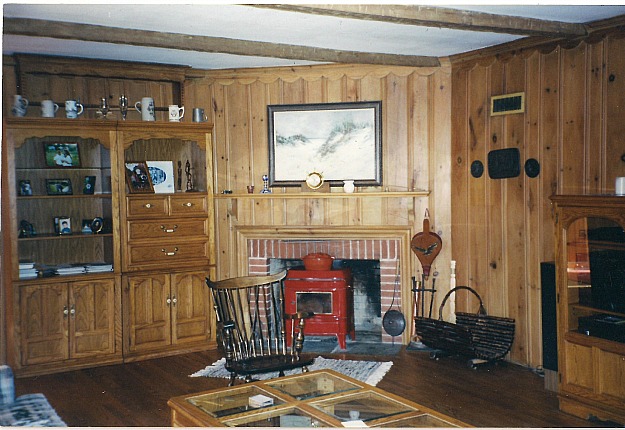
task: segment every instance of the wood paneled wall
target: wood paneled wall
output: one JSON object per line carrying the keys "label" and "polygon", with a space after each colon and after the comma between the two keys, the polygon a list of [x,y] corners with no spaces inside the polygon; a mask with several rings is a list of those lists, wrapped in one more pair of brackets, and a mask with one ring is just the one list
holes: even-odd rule
{"label": "wood paneled wall", "polygon": [[[489,314],[514,317],[517,323],[516,339],[511,354],[512,360],[535,367],[542,365],[541,300],[540,261],[554,261],[554,224],[552,206],[548,198],[551,194],[614,193],[616,176],[625,176],[625,35],[622,30],[573,46],[558,46],[542,49],[531,49],[512,55],[484,58],[478,62],[454,64],[452,76],[452,231],[453,243],[452,258],[458,261],[458,284],[469,284],[481,294]],[[523,172],[517,178],[489,179],[487,171],[480,179],[470,176],[470,164],[479,159],[486,168],[488,151],[504,148],[520,148],[522,166],[529,157],[538,160],[541,168],[539,176],[531,179]],[[525,113],[490,117],[490,96],[525,91]],[[475,303],[462,300],[456,304],[458,310],[476,311]]]}
{"label": "wood paneled wall", "polygon": [[[273,189],[274,199],[218,199],[216,205],[217,223],[218,277],[239,275],[242,269],[238,267],[235,228],[246,226],[295,226],[312,227],[335,226],[410,226],[416,232],[421,231],[425,208],[429,209],[434,228],[442,233],[446,241],[450,241],[450,140],[451,104],[450,67],[432,68],[414,68],[353,65],[349,66],[326,66],[211,72],[204,78],[188,82],[185,88],[185,102],[189,111],[194,107],[203,107],[214,126],[216,171],[215,191],[231,190],[235,193],[245,193],[247,185],[253,184],[257,193],[263,188],[262,177],[268,170],[267,105],[381,100],[383,123],[383,186],[369,190],[408,191],[411,187],[432,192],[427,197],[319,199],[310,193],[302,194],[302,198],[280,199],[282,193],[300,193],[299,188]],[[449,274],[449,249],[438,257],[441,275]],[[415,259],[404,268],[413,276],[418,267]]]}

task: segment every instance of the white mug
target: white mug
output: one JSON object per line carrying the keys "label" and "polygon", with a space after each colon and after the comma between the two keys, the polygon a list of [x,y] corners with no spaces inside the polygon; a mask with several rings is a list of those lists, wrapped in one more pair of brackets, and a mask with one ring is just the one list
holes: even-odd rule
{"label": "white mug", "polygon": [[66,100],[65,105],[66,117],[72,119],[76,118],[82,114],[84,110],[84,109],[83,105],[78,102],[74,100]]}
{"label": "white mug", "polygon": [[20,95],[13,95],[13,106],[11,110],[12,114],[17,117],[21,117],[25,116],[29,102],[28,100]]}
{"label": "white mug", "polygon": [[144,121],[155,121],[155,113],[154,102],[153,98],[149,97],[143,97],[140,102],[135,102],[135,109],[141,113],[142,119]]}
{"label": "white mug", "polygon": [[184,107],[178,107],[178,105],[169,105],[169,121],[172,122],[179,122],[182,117],[183,119],[184,113]]}
{"label": "white mug", "polygon": [[43,100],[41,103],[41,115],[42,117],[51,118],[55,117],[55,115],[59,108],[58,104],[55,103],[51,100]]}
{"label": "white mug", "polygon": [[615,194],[621,196],[625,196],[625,177],[617,177],[615,183]]}

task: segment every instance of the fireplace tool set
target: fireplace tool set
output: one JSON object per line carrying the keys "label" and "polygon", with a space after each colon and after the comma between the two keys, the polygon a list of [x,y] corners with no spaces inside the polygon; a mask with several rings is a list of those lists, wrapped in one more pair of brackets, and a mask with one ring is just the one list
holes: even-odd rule
{"label": "fireplace tool set", "polygon": [[[436,271],[434,274],[431,288],[425,287],[430,271],[431,264],[442,248],[442,240],[438,235],[429,231],[429,215],[427,209],[423,224],[423,232],[416,234],[411,241],[411,248],[421,262],[423,269],[423,274],[420,282],[413,277],[413,292],[415,296],[413,309],[415,328],[418,337],[423,344],[432,349],[430,357],[436,359],[445,354],[452,354],[470,357],[467,365],[474,369],[479,365],[502,359],[510,350],[514,338],[515,326],[514,319],[493,316],[489,316],[478,293],[472,288],[465,286],[455,286],[455,261],[452,261],[451,289],[446,294],[440,306],[438,319],[432,319],[433,298],[435,293]],[[443,321],[442,316],[444,307],[451,294],[460,290],[466,290],[473,294],[479,302],[479,309],[477,313],[455,312],[456,323]],[[430,293],[430,299],[428,317],[425,316],[425,293]]]}
{"label": "fireplace tool set", "polygon": [[429,278],[432,263],[440,252],[442,248],[442,240],[439,235],[430,231],[429,211],[426,208],[423,224],[423,231],[414,235],[411,241],[411,249],[415,254],[419,260],[422,266],[423,272],[419,281],[416,277],[412,277],[412,291],[414,296],[413,317],[425,317],[426,307],[426,293],[430,294],[428,318],[431,318],[435,292],[435,287],[437,272],[433,273],[431,288],[426,288],[426,283]]}

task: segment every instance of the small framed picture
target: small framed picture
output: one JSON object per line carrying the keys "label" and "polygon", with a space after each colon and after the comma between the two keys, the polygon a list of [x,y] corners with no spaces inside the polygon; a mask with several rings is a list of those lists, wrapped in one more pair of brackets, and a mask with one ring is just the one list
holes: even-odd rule
{"label": "small framed picture", "polygon": [[22,196],[32,196],[33,194],[32,188],[30,180],[20,180],[19,183],[19,195]]}
{"label": "small framed picture", "polygon": [[154,189],[146,161],[141,161],[137,162],[125,162],[126,180],[130,193],[154,193]]}
{"label": "small framed picture", "polygon": [[72,185],[70,179],[66,178],[64,179],[46,179],[46,189],[48,195],[73,195]]}
{"label": "small framed picture", "polygon": [[44,151],[46,166],[51,167],[65,168],[70,167],[80,167],[81,163],[80,161],[79,146],[77,143],[44,143]]}
{"label": "small framed picture", "polygon": [[146,161],[155,193],[175,193],[174,184],[174,176],[173,161]]}
{"label": "small framed picture", "polygon": [[62,235],[70,234],[72,233],[71,226],[71,218],[67,217],[59,217],[58,220],[58,224],[59,234]]}

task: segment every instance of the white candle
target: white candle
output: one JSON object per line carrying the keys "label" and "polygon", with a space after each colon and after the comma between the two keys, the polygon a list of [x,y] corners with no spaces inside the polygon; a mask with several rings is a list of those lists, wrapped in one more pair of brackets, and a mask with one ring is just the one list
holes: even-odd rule
{"label": "white candle", "polygon": [[618,177],[616,178],[615,189],[615,193],[616,195],[625,196],[625,177]]}

